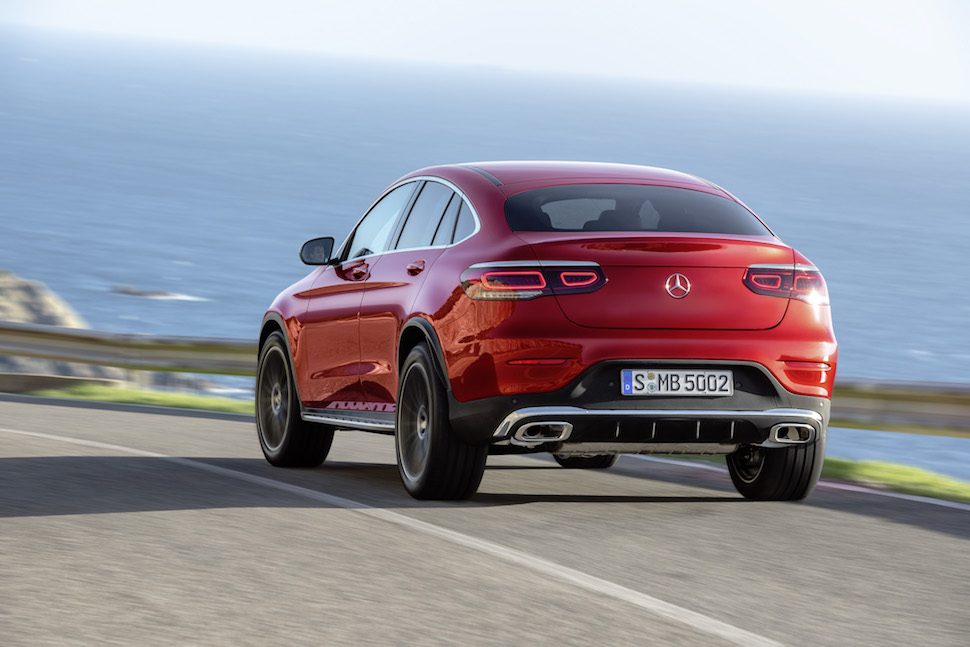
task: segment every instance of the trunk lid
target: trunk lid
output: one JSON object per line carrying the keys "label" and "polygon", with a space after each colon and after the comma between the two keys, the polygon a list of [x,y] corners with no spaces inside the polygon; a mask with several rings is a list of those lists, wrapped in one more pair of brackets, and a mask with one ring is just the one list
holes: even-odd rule
{"label": "trunk lid", "polygon": [[787,309],[788,299],[755,294],[743,284],[746,268],[755,264],[794,264],[794,251],[773,238],[704,234],[676,235],[666,234],[559,232],[517,232],[534,250],[538,259],[545,261],[591,261],[600,264],[607,278],[606,286],[592,293],[560,295],[555,297],[567,318],[581,326],[612,329],[674,329],[755,330],[772,328],[781,322]]}

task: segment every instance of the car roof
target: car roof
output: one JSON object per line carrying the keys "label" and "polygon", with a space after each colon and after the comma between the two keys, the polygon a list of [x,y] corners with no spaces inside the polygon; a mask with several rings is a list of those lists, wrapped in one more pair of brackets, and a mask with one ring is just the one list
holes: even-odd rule
{"label": "car roof", "polygon": [[506,196],[528,189],[566,183],[597,183],[610,182],[634,184],[638,183],[694,189],[734,199],[730,194],[712,183],[695,176],[678,171],[657,167],[628,164],[573,161],[483,161],[427,167],[408,175],[433,175],[457,179],[456,174],[467,175],[470,170],[487,181]]}

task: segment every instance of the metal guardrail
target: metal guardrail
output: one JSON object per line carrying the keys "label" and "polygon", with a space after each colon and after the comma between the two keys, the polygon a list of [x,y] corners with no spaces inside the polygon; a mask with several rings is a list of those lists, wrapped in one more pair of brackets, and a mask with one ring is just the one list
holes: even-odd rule
{"label": "metal guardrail", "polygon": [[[12,355],[151,371],[171,371],[251,376],[255,374],[257,349],[254,341],[215,338],[167,337],[143,334],[117,333],[36,324],[0,322],[0,355]],[[960,395],[970,395],[970,384],[954,383],[931,383],[873,380],[838,380],[837,386],[850,389],[860,396],[866,392],[899,391]]]}
{"label": "metal guardrail", "polygon": [[182,337],[163,337],[150,335],[115,333],[33,324],[0,322],[0,355],[12,355],[150,371],[169,371],[234,375],[255,375],[257,344],[248,341]]}
{"label": "metal guardrail", "polygon": [[[0,322],[0,355],[12,355],[150,371],[167,371],[252,376],[256,367],[256,343],[251,341],[115,333],[32,324]],[[970,384],[933,384],[863,380],[853,381],[839,380],[833,404],[833,417],[840,419],[970,429]]]}

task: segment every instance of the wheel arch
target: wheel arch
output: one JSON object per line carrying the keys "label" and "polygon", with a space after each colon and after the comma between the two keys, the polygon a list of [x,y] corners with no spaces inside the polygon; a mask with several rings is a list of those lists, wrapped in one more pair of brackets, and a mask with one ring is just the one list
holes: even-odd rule
{"label": "wheel arch", "polygon": [[451,382],[449,378],[441,344],[433,325],[426,319],[422,317],[414,317],[407,322],[402,327],[397,346],[396,366],[399,371],[409,351],[419,343],[426,342],[431,350],[434,361],[434,367],[445,386],[448,393],[451,394]]}
{"label": "wheel arch", "polygon": [[289,341],[282,318],[278,313],[270,312],[265,315],[262,321],[259,337],[258,348],[258,352],[261,352],[262,347],[266,340],[272,332],[281,332],[289,345]]}
{"label": "wheel arch", "polygon": [[302,414],[303,400],[300,394],[300,386],[296,375],[295,364],[293,356],[293,348],[285,322],[281,315],[275,312],[268,312],[263,318],[260,331],[257,349],[257,358],[261,355],[264,344],[270,335],[274,332],[278,332],[282,334],[286,350],[291,379],[299,401]]}

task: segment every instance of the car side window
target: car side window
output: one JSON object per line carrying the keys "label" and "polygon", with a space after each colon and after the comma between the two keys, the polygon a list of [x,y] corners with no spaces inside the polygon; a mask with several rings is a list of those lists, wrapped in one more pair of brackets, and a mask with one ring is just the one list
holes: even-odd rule
{"label": "car side window", "polygon": [[449,202],[454,194],[452,190],[444,185],[433,181],[428,181],[421,190],[412,207],[396,244],[396,249],[418,248],[431,246],[438,225]]}
{"label": "car side window", "polygon": [[376,204],[372,208],[357,226],[347,244],[345,259],[351,259],[380,253],[388,249],[391,235],[398,218],[410,199],[416,185],[415,181],[402,185],[389,192]]}
{"label": "car side window", "polygon": [[451,244],[455,225],[462,200],[459,196],[455,195],[449,204],[439,224],[432,243],[433,246],[447,245]]}
{"label": "car side window", "polygon": [[466,202],[462,201],[462,204],[459,213],[453,238],[453,242],[458,242],[471,235],[475,230],[476,224],[471,212],[470,208]]}

